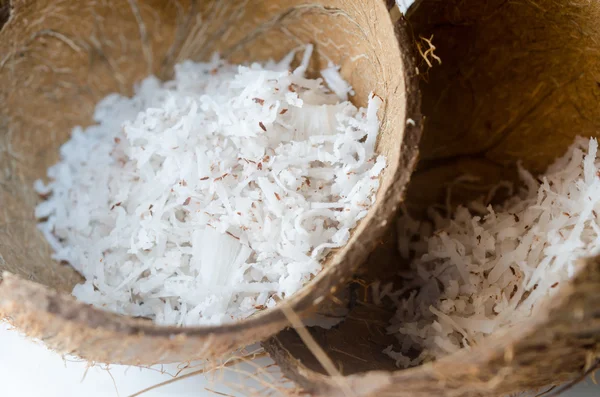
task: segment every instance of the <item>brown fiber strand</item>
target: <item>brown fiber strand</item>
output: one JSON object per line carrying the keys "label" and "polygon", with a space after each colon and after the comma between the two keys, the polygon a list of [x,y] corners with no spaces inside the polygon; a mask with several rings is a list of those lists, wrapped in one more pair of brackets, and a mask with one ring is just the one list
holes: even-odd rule
{"label": "brown fiber strand", "polygon": [[151,386],[133,394],[127,397],[137,397],[142,395],[152,390],[189,378],[193,377],[210,372],[223,368],[227,368],[241,363],[253,360],[266,356],[266,353],[262,352],[263,353],[256,353],[248,357],[244,357],[232,359],[220,365],[214,367],[208,368],[203,368],[168,380]]}
{"label": "brown fiber strand", "polygon": [[589,369],[581,374],[579,377],[560,388],[549,395],[548,397],[557,397],[563,394],[567,391],[571,389],[583,381],[591,374],[600,367],[600,361],[599,361]]}
{"label": "brown fiber strand", "polygon": [[302,341],[322,366],[338,385],[346,397],[354,397],[354,393],[347,383],[342,375],[336,367],[331,359],[327,354],[315,340],[305,326],[300,318],[285,302],[281,302],[281,309],[287,317],[295,331],[300,337]]}

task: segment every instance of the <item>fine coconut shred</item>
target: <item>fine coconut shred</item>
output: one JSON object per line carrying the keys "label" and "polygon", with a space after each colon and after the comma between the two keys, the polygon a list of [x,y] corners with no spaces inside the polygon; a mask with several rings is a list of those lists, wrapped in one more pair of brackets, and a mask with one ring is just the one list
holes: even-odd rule
{"label": "fine coconut shred", "polygon": [[92,127],[74,129],[70,140],[60,148],[60,162],[48,169],[49,185],[36,181],[35,189],[47,198],[35,209],[40,228],[54,251],[53,259],[69,263],[87,279],[72,291],[78,299],[114,312],[151,318],[157,323],[182,325],[217,324],[244,318],[295,293],[323,268],[320,262],[329,251],[347,244],[351,230],[373,205],[385,159],[373,152],[380,125],[376,115],[382,100],[370,94],[367,108],[358,109],[346,99],[351,90],[332,66],[324,74],[333,85],[334,93],[319,79],[304,78],[313,47],[308,45],[299,68],[289,71],[293,53],[281,61],[247,66],[231,65],[215,56],[210,63],[183,62],[175,67],[175,79],[164,83],[151,76],[142,82],[131,99],[113,93],[97,104]]}
{"label": "fine coconut shred", "polygon": [[[600,255],[600,162],[597,158],[598,143],[595,139],[577,138],[566,154],[555,162],[539,180],[521,168],[520,172],[525,188],[498,208],[475,203],[468,208],[458,207],[452,221],[432,212],[433,223],[416,221],[406,214],[399,221],[399,250],[405,258],[416,257],[413,266],[416,276],[408,285],[408,296],[402,291],[393,292],[391,283],[377,290],[378,299],[388,296],[397,303],[398,310],[388,330],[399,337],[401,348],[388,347],[385,351],[399,366],[408,367],[480,344],[485,337],[498,330],[516,326],[536,314],[544,311],[561,284],[573,277],[581,266],[580,258]],[[410,359],[411,353],[422,351],[417,358]]]}

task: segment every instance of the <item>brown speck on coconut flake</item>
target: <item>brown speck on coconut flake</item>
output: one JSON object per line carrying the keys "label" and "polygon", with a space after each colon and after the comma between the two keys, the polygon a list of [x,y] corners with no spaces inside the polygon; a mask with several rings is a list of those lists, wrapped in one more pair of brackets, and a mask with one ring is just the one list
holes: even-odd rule
{"label": "brown speck on coconut flake", "polygon": [[[81,271],[86,281],[72,290],[75,298],[100,306],[105,305],[123,314],[146,317],[166,325],[217,325],[229,318],[239,320],[272,303],[273,296],[291,296],[320,271],[321,261],[348,241],[352,229],[358,224],[380,183],[369,178],[385,169],[385,158],[376,155],[374,148],[380,125],[377,115],[383,101],[368,97],[366,117],[351,102],[337,101],[341,106],[320,105],[302,106],[302,98],[333,105],[335,98],[326,92],[324,80],[305,77],[300,71],[307,69],[313,47],[309,44],[297,72],[287,74],[256,62],[250,69],[215,59],[208,63],[187,62],[178,66],[173,81],[144,80],[132,98],[115,95],[101,104],[101,116],[86,139],[72,139],[67,146],[78,155],[60,157],[66,173],[46,186],[40,181],[35,189],[47,199],[35,209],[41,231],[51,238],[58,257],[89,257],[95,259]],[[305,221],[306,233],[297,233],[295,219],[309,214],[313,206],[337,217],[323,220],[325,231]],[[328,175],[340,175],[349,170],[358,170],[352,181],[362,187],[353,190],[350,181]],[[352,213],[340,212],[338,192],[355,191],[343,206]],[[329,142],[319,142],[314,136],[326,136],[344,144],[336,151]],[[259,73],[279,77],[256,85]],[[300,259],[291,252],[309,252],[310,263]],[[119,285],[120,291],[103,287],[109,272],[111,285]],[[109,246],[112,251],[100,262],[95,258]],[[321,114],[333,111],[330,123],[322,123]],[[344,81],[334,67],[329,79]],[[250,263],[265,272],[246,272]],[[300,189],[305,185],[310,186],[313,172],[315,189]],[[356,142],[356,135],[368,136],[365,142]],[[127,127],[114,130],[114,120]],[[131,102],[142,104],[140,109],[132,109]],[[238,298],[230,300],[232,287]],[[302,91],[303,98],[289,92]],[[291,249],[277,250],[283,243]],[[356,158],[357,147],[364,156]],[[202,289],[211,294],[197,294]]]}

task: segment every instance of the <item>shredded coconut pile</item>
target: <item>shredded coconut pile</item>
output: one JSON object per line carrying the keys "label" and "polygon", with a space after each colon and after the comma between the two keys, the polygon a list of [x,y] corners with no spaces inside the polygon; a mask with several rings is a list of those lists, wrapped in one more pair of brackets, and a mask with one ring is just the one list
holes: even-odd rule
{"label": "shredded coconut pile", "polygon": [[[451,222],[434,213],[435,234],[431,235],[432,223],[421,223],[403,215],[399,225],[400,234],[399,248],[405,258],[415,255],[417,259],[413,264],[416,277],[409,285],[420,287],[401,299],[395,294],[388,295],[397,300],[398,310],[388,331],[400,337],[401,351],[394,351],[391,346],[385,350],[400,366],[407,367],[479,344],[484,337],[499,329],[515,326],[543,309],[560,284],[571,278],[577,272],[580,258],[600,254],[600,163],[596,158],[598,145],[595,139],[577,138],[564,157],[557,160],[539,181],[523,169],[519,170],[526,189],[499,208],[458,208]],[[408,356],[414,351],[423,351],[419,357],[411,360]],[[481,216],[473,213],[481,211]]]}
{"label": "shredded coconut pile", "polygon": [[231,65],[216,57],[209,63],[184,62],[176,67],[175,80],[163,83],[151,76],[143,81],[132,98],[111,94],[97,105],[92,127],[74,129],[70,140],[60,148],[61,161],[48,170],[49,185],[37,180],[35,188],[46,199],[35,210],[42,231],[55,252],[53,259],[70,263],[87,281],[72,291],[78,299],[114,312],[151,318],[157,323],[182,325],[219,324],[248,316],[296,292],[323,268],[320,262],[330,250],[347,244],[351,230],[374,202],[385,160],[373,152],[380,125],[376,115],[382,99],[371,94],[367,109],[358,109],[345,99],[350,91],[333,67],[326,70],[327,78],[335,82],[338,95],[327,88],[322,79],[308,79],[304,77],[313,46],[308,45],[299,68],[289,72],[293,53],[280,62],[243,66]]}

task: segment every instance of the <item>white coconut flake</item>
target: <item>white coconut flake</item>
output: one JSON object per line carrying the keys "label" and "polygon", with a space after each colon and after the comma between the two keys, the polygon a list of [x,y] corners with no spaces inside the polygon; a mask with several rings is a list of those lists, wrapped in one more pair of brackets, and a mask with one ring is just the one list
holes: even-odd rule
{"label": "white coconut flake", "polygon": [[396,4],[397,4],[402,14],[406,14],[406,13],[415,0],[396,0]]}
{"label": "white coconut flake", "polygon": [[[144,80],[130,99],[113,93],[97,104],[93,126],[73,129],[72,138],[60,148],[61,161],[48,170],[49,184],[36,181],[35,190],[46,198],[36,209],[39,227],[54,251],[53,259],[68,262],[87,279],[72,292],[80,300],[119,313],[150,318],[158,323],[181,325],[221,324],[246,317],[295,293],[322,269],[320,262],[331,249],[346,245],[352,229],[373,204],[386,159],[373,153],[379,126],[377,114],[382,99],[372,94],[366,110],[341,101],[321,79],[312,80],[304,77],[313,47],[308,45],[298,69],[290,70],[293,53],[278,63],[231,65],[215,56],[210,63],[183,62],[175,67],[175,80],[162,83],[153,76]],[[333,70],[325,73],[330,83],[347,91],[349,86]]]}
{"label": "white coconut flake", "polygon": [[339,72],[339,67],[330,63],[326,69],[321,70],[321,74],[323,78],[332,91],[336,94],[341,101],[347,101],[349,95],[353,95],[355,94],[350,85],[342,77]]}
{"label": "white coconut flake", "polygon": [[[434,218],[435,233],[426,232],[425,224],[403,215],[399,222],[399,249],[404,258],[415,257],[413,267],[418,277],[416,281],[420,288],[397,302],[398,310],[388,330],[398,336],[402,346],[399,353],[389,347],[384,351],[401,366],[411,366],[477,345],[487,336],[499,330],[517,326],[535,314],[544,312],[550,299],[559,289],[560,285],[577,274],[582,258],[600,254],[600,162],[597,158],[597,139],[578,138],[564,156],[551,165],[539,181],[521,167],[520,172],[524,186],[521,192],[497,208],[487,207],[482,217],[463,207],[457,208],[451,221],[436,214]],[[419,351],[423,352],[413,360],[406,358]],[[486,206],[479,204],[468,208],[481,208]]]}

